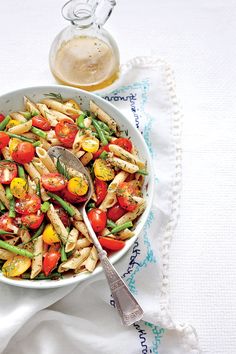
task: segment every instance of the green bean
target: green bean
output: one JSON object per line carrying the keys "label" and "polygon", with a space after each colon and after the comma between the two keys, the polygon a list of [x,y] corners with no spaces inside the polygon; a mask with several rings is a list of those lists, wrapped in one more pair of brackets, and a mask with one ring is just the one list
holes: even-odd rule
{"label": "green bean", "polygon": [[99,158],[100,158],[105,160],[108,156],[108,152],[104,151],[100,154]]}
{"label": "green bean", "polygon": [[69,215],[73,217],[75,214],[75,212],[73,208],[71,208],[71,206],[65,201],[60,197],[57,195],[53,193],[49,192],[47,192],[48,195],[59,203],[65,210]]}
{"label": "green bean", "polygon": [[31,129],[31,133],[32,132],[40,137],[45,138],[47,137],[47,133],[42,130],[35,127],[32,127]]}
{"label": "green bean", "polygon": [[148,175],[148,172],[144,170],[140,169],[135,173],[138,173],[144,175]]}
{"label": "green bean", "polygon": [[111,234],[115,234],[127,228],[129,228],[133,226],[133,225],[132,221],[128,221],[128,222],[123,223],[125,224],[117,225],[116,227],[112,228],[111,233]]}
{"label": "green bean", "polygon": [[24,245],[29,243],[38,237],[42,234],[45,227],[45,222],[43,222],[40,226],[39,228],[31,238],[30,240],[23,243],[20,245]]}
{"label": "green bean", "polygon": [[26,273],[22,274],[22,279],[40,280],[43,280],[57,278],[62,278],[62,274],[57,272],[53,272],[47,276],[43,273],[38,274],[35,278],[31,279],[30,277],[30,273]]}
{"label": "green bean", "polygon": [[41,142],[39,141],[37,141],[32,144],[35,148],[36,147],[41,145]]}
{"label": "green bean", "polygon": [[32,117],[31,113],[27,111],[25,112],[19,112],[25,117],[23,118],[30,119]]}
{"label": "green bean", "polygon": [[48,201],[45,201],[41,206],[41,210],[44,214],[45,213],[49,210],[50,204]]}
{"label": "green bean", "polygon": [[36,183],[36,193],[41,199],[41,187],[39,179],[38,180]]}
{"label": "green bean", "polygon": [[101,128],[102,129],[107,132],[109,133],[109,135],[113,133],[113,131],[111,131],[107,124],[101,121],[97,120],[97,122]]}
{"label": "green bean", "polygon": [[0,235],[3,235],[7,234],[12,235],[16,235],[14,233],[8,232],[4,230],[0,229]]}
{"label": "green bean", "polygon": [[25,180],[26,178],[25,172],[23,166],[19,165],[18,165],[18,176],[23,179]]}
{"label": "green bean", "polygon": [[0,247],[5,249],[13,253],[27,257],[32,259],[34,254],[25,249],[20,248],[16,246],[10,244],[2,240],[0,240]]}
{"label": "green bean", "polygon": [[94,202],[89,202],[87,205],[87,211],[91,211],[90,210],[96,207]]}
{"label": "green bean", "polygon": [[4,211],[6,209],[5,206],[1,200],[0,201],[0,211]]}
{"label": "green bean", "polygon": [[76,122],[77,126],[78,126],[82,129],[86,128],[85,127],[84,120],[86,116],[83,112],[77,119]]}
{"label": "green bean", "polygon": [[0,131],[3,131],[4,130],[6,126],[9,122],[11,119],[12,118],[8,115],[7,115],[0,124]]}
{"label": "green bean", "polygon": [[107,219],[107,224],[106,224],[108,228],[113,228],[117,227],[116,223],[109,219]]}
{"label": "green bean", "polygon": [[15,200],[13,195],[12,194],[9,186],[7,186],[6,189],[6,196],[9,201],[9,217],[10,217],[14,218],[16,216],[15,209]]}
{"label": "green bean", "polygon": [[65,248],[63,244],[61,244],[61,250],[60,248],[61,256],[61,261],[63,262],[67,261],[67,256],[65,250]]}
{"label": "green bean", "polygon": [[20,140],[32,143],[36,143],[35,142],[34,140],[27,137],[15,134],[8,132],[6,132],[6,134],[13,138],[16,138]]}
{"label": "green bean", "polygon": [[32,111],[34,112],[31,112],[31,116],[33,117],[38,115],[40,114],[36,111]]}
{"label": "green bean", "polygon": [[99,138],[101,141],[103,146],[107,145],[108,143],[108,141],[104,132],[101,128],[97,121],[98,120],[92,119],[93,124],[98,134]]}

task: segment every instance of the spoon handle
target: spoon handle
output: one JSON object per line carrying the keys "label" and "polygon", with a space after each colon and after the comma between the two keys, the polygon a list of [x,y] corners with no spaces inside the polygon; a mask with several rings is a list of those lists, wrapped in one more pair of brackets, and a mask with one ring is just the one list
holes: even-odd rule
{"label": "spoon handle", "polygon": [[85,208],[83,208],[83,219],[87,227],[89,233],[91,237],[98,252],[98,255],[104,270],[111,292],[114,300],[116,304],[116,307],[124,325],[128,326],[139,320],[143,317],[143,311],[142,309],[114,267],[111,263],[107,256],[107,254],[100,244],[94,231],[93,230],[86,213]]}
{"label": "spoon handle", "polygon": [[102,251],[99,255],[110,289],[114,300],[116,304],[116,307],[124,325],[128,326],[140,320],[143,316],[143,311],[137,301],[132,294],[111,263],[106,255],[106,251]]}

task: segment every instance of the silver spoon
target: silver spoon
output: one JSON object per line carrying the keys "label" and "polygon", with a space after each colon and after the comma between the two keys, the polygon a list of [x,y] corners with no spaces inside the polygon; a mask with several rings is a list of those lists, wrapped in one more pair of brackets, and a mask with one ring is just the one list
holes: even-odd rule
{"label": "silver spoon", "polygon": [[107,256],[107,252],[102,248],[90,223],[85,208],[91,197],[94,191],[93,184],[90,174],[87,168],[82,164],[80,160],[69,151],[62,147],[55,146],[49,149],[48,152],[49,156],[56,159],[60,158],[60,162],[64,164],[68,168],[72,168],[86,176],[89,184],[89,188],[86,195],[87,199],[84,203],[78,207],[83,217],[83,219],[87,227],[89,233],[98,252],[98,255],[102,265],[114,300],[115,299],[116,307],[124,325],[128,326],[140,320],[143,316],[143,310],[115,269]]}

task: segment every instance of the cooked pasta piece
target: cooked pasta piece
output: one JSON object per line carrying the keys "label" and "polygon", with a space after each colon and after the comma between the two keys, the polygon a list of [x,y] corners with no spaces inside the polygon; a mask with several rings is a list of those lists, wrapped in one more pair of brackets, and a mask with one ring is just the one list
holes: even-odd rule
{"label": "cooked pasta piece", "polygon": [[65,270],[74,269],[74,270],[80,267],[80,266],[88,257],[91,249],[90,247],[86,247],[78,251],[76,251],[70,258],[70,259],[60,265],[61,268]]}
{"label": "cooked pasta piece", "polygon": [[91,126],[92,120],[90,117],[86,117],[84,120],[84,124],[85,128],[89,128]]}
{"label": "cooked pasta piece", "polygon": [[108,192],[105,198],[101,204],[100,203],[99,209],[100,209],[104,211],[105,211],[109,208],[110,208],[116,204],[117,200],[116,193],[114,192]]}
{"label": "cooked pasta piece", "polygon": [[22,122],[22,123],[27,121],[25,117],[21,114],[17,112],[13,112],[9,114],[11,115],[10,116],[14,119],[20,122]]}
{"label": "cooked pasta piece", "polygon": [[78,221],[83,220],[82,216],[80,212],[77,207],[68,202],[67,203],[75,213],[73,217],[74,219],[74,220]]}
{"label": "cooked pasta piece", "polygon": [[43,163],[40,158],[34,157],[32,161],[32,162],[34,166],[40,174],[41,175],[46,174],[44,173],[49,173],[49,171],[45,165]]}
{"label": "cooked pasta piece", "polygon": [[118,239],[122,240],[126,240],[134,236],[135,233],[133,233],[135,232],[128,229],[126,229],[118,233]]}
{"label": "cooked pasta piece", "polygon": [[76,221],[73,220],[73,224],[80,233],[84,236],[91,242],[92,242],[91,238],[89,234],[86,226],[84,222],[82,221],[78,221],[74,220]]}
{"label": "cooked pasta piece", "polygon": [[111,182],[108,187],[108,192],[115,192],[119,184],[125,181],[128,176],[128,173],[124,171],[120,171],[114,178]]}
{"label": "cooked pasta piece", "polygon": [[84,238],[81,238],[77,240],[75,248],[77,249],[81,249],[89,246],[90,244],[91,246],[91,240],[90,242],[87,238],[83,237]]}
{"label": "cooked pasta piece", "polygon": [[145,167],[145,163],[138,158],[137,156],[133,155],[121,147],[117,145],[113,144],[110,144],[109,146],[109,150],[115,154],[117,156],[126,161],[131,163],[132,164],[139,166],[140,168],[144,168]]}
{"label": "cooked pasta piece", "polygon": [[7,260],[13,257],[15,254],[7,250],[3,249],[0,248],[0,259],[3,260]]}
{"label": "cooked pasta piece", "polygon": [[26,110],[30,112],[30,113],[37,114],[35,113],[40,114],[40,112],[35,104],[36,103],[34,103],[25,96],[24,97],[24,102]]}
{"label": "cooked pasta piece", "polygon": [[72,121],[74,120],[67,115],[61,112],[54,110],[50,109],[49,111],[57,120],[58,121],[59,121],[63,119],[67,119]]}
{"label": "cooked pasta piece", "polygon": [[41,147],[36,147],[36,152],[39,158],[46,167],[47,168],[49,172],[53,173],[53,172],[57,173],[58,172],[55,165],[45,149],[44,149]]}
{"label": "cooked pasta piece", "polygon": [[9,201],[6,196],[5,190],[2,184],[0,182],[0,199],[2,202],[7,208],[8,210],[9,208]]}
{"label": "cooked pasta piece", "polygon": [[33,253],[34,256],[32,260],[31,269],[31,273],[30,278],[33,279],[40,273],[42,269],[43,259],[43,239],[42,235],[41,235],[33,241],[34,248]]}
{"label": "cooked pasta piece", "polygon": [[30,130],[32,126],[32,120],[30,120],[15,126],[8,129],[9,132],[13,134],[17,134],[20,135],[29,131],[30,131]]}
{"label": "cooked pasta piece", "polygon": [[4,159],[8,160],[12,160],[9,149],[8,147],[5,147],[1,149],[2,154],[4,158]]}
{"label": "cooked pasta piece", "polygon": [[16,237],[12,237],[12,238],[7,240],[8,243],[12,245],[14,245],[19,241],[20,237],[18,236],[14,236]]}
{"label": "cooked pasta piece", "polygon": [[146,204],[144,199],[140,198],[141,199],[142,199],[135,210],[131,212],[128,212],[116,221],[117,226],[118,225],[120,225],[126,222],[135,220],[139,215],[141,215],[145,208]]}
{"label": "cooked pasta piece", "polygon": [[76,244],[79,232],[78,231],[76,228],[73,228],[70,232],[68,236],[68,237],[65,248],[65,252],[69,252],[73,250],[76,246]]}
{"label": "cooked pasta piece", "polygon": [[48,212],[47,210],[47,215],[57,234],[60,239],[63,243],[64,244],[66,244],[68,236],[68,233],[64,225],[58,215],[53,205],[51,203]]}
{"label": "cooked pasta piece", "polygon": [[116,123],[111,117],[92,101],[90,101],[90,111],[96,115],[97,115],[98,118],[109,126],[109,128],[113,130],[115,132],[117,132],[117,125]]}
{"label": "cooked pasta piece", "polygon": [[48,150],[51,146],[51,144],[45,139],[41,137],[39,137],[39,140],[41,144],[41,147],[46,150]]}
{"label": "cooked pasta piece", "polygon": [[93,272],[95,268],[99,258],[98,259],[98,254],[95,246],[93,246],[90,252],[88,258],[83,262],[85,263],[83,263],[85,267],[89,272]]}
{"label": "cooked pasta piece", "polygon": [[18,234],[21,239],[22,242],[25,243],[30,241],[31,237],[28,230],[26,229],[19,229]]}
{"label": "cooked pasta piece", "polygon": [[81,149],[81,145],[82,141],[86,135],[84,134],[81,135],[81,132],[80,129],[76,135],[75,139],[73,143],[73,150],[78,151]]}
{"label": "cooked pasta piece", "polygon": [[35,194],[36,192],[36,185],[35,181],[33,181],[28,175],[28,194]]}
{"label": "cooked pasta piece", "polygon": [[113,157],[109,157],[107,160],[110,164],[123,170],[127,172],[132,174],[138,171],[139,169],[139,167],[138,166],[131,163],[123,160],[119,158]]}
{"label": "cooked pasta piece", "polygon": [[48,108],[45,104],[37,103],[37,108],[38,108],[40,112],[43,117],[47,118],[51,125],[51,126],[55,127],[56,126],[58,122],[55,116],[50,112]]}
{"label": "cooked pasta piece", "polygon": [[34,140],[38,140],[39,138],[37,135],[31,132],[28,132],[21,134],[23,136]]}
{"label": "cooked pasta piece", "polygon": [[112,234],[109,230],[110,229],[105,228],[104,229],[101,233],[101,236],[108,236],[109,234],[109,238],[111,238],[115,239],[116,237],[116,236]]}
{"label": "cooked pasta piece", "polygon": [[43,99],[41,102],[45,104],[50,108],[56,111],[58,111],[62,113],[70,115],[71,114],[79,114],[83,113],[83,112],[70,106],[66,106],[66,104],[61,103],[58,101],[51,99]]}
{"label": "cooked pasta piece", "polygon": [[80,160],[85,167],[93,158],[93,154],[90,152],[86,152],[80,159]]}

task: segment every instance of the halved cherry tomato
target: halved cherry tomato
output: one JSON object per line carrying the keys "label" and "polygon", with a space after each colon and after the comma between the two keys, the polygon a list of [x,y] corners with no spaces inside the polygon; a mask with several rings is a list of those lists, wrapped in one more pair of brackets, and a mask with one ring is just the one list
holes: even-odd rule
{"label": "halved cherry tomato", "polygon": [[78,174],[77,176],[72,178],[68,181],[68,185],[67,188],[70,193],[77,195],[82,196],[86,194],[88,190],[88,182],[84,175],[82,174]]}
{"label": "halved cherry tomato", "polygon": [[100,180],[97,178],[95,178],[94,184],[96,196],[97,198],[96,206],[99,206],[102,202],[106,196],[107,194],[107,185],[105,181]]}
{"label": "halved cherry tomato", "polygon": [[[52,245],[51,247],[50,245],[49,251],[45,253],[43,263],[43,271],[46,276],[48,276],[51,272],[57,265],[57,264],[61,257],[61,255],[58,249],[59,249],[58,246],[54,245]],[[60,248],[60,245],[59,246]]]}
{"label": "halved cherry tomato", "polygon": [[24,198],[25,199],[17,199],[15,204],[15,208],[16,212],[23,215],[27,215],[37,213],[41,206],[41,199],[36,195],[31,195],[27,194]]}
{"label": "halved cherry tomato", "polygon": [[21,164],[27,163],[31,162],[35,154],[35,149],[33,145],[31,143],[27,142],[22,142],[18,144],[12,152],[12,156],[13,160]]}
{"label": "halved cherry tomato", "polygon": [[2,114],[0,114],[0,122],[2,122],[5,118],[6,117]]}
{"label": "halved cherry tomato", "polygon": [[99,157],[103,151],[109,152],[110,151],[109,149],[109,145],[109,144],[102,147],[96,152],[93,154],[93,158],[95,159],[99,158]]}
{"label": "halved cherry tomato", "polygon": [[118,203],[116,204],[112,207],[107,210],[107,215],[108,219],[110,219],[115,222],[116,221],[126,213],[126,209],[125,211]]}
{"label": "halved cherry tomato", "polygon": [[111,239],[107,237],[99,237],[99,241],[102,247],[108,250],[117,251],[121,250],[125,245],[125,242],[121,240]]}
{"label": "halved cherry tomato", "polygon": [[31,229],[38,229],[41,224],[44,218],[44,214],[42,213],[38,213],[40,214],[30,214],[22,216],[21,220],[22,220],[23,225]]}
{"label": "halved cherry tomato", "polygon": [[89,211],[87,215],[94,231],[97,232],[101,232],[106,226],[107,217],[105,212],[99,209],[94,208]]}
{"label": "halved cherry tomato", "polygon": [[55,206],[55,209],[60,219],[64,225],[66,227],[70,227],[70,220],[68,215],[63,208],[59,206]]}
{"label": "halved cherry tomato", "polygon": [[45,189],[53,192],[60,191],[66,187],[67,183],[67,181],[64,176],[59,173],[48,173],[41,176],[41,178],[42,184]]}
{"label": "halved cherry tomato", "polygon": [[2,160],[4,161],[0,161],[0,183],[5,184],[10,184],[13,179],[17,176],[17,167],[15,163],[13,162]]}
{"label": "halved cherry tomato", "polygon": [[60,194],[63,198],[64,199],[70,203],[74,204],[79,203],[85,202],[87,199],[87,197],[77,195],[72,193],[66,188],[62,190]]}
{"label": "halved cherry tomato", "polygon": [[127,211],[133,211],[135,210],[137,206],[137,202],[133,199],[133,196],[137,196],[141,193],[140,192],[137,186],[136,181],[132,181],[128,182],[124,182],[120,183],[117,189],[117,199],[120,206]]}
{"label": "halved cherry tomato", "polygon": [[129,139],[125,138],[118,138],[111,143],[119,146],[126,150],[126,151],[131,152],[132,148],[132,143]]}
{"label": "halved cherry tomato", "polygon": [[0,132],[0,149],[1,149],[7,146],[10,140],[10,137],[4,132]]}
{"label": "halved cherry tomato", "polygon": [[0,229],[1,229],[8,232],[12,232],[15,225],[15,223],[14,219],[8,216],[8,213],[3,214],[0,218]]}
{"label": "halved cherry tomato", "polygon": [[76,124],[70,120],[68,119],[62,119],[55,127],[55,132],[56,136],[61,143],[66,147],[67,147],[71,148],[73,144],[75,137],[78,131],[78,128]]}
{"label": "halved cherry tomato", "polygon": [[50,130],[51,126],[51,125],[47,118],[44,117],[40,115],[37,115],[32,118],[32,125],[35,127],[39,128],[44,131],[46,131]]}

